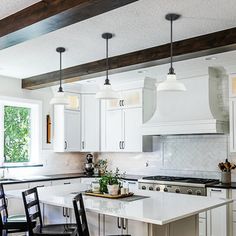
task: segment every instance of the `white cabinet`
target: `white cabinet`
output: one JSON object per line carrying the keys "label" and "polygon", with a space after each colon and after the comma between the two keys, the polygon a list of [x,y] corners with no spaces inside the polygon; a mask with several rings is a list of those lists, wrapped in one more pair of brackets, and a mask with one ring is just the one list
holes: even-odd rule
{"label": "white cabinet", "polygon": [[113,152],[117,152],[122,150],[122,146],[124,139],[124,128],[123,121],[124,123],[123,116],[123,111],[121,110],[108,110],[106,114],[106,150],[109,151]]}
{"label": "white cabinet", "polygon": [[141,236],[148,235],[148,224],[143,222],[131,220],[127,220],[127,228],[125,232],[124,233],[137,236]]}
{"label": "white cabinet", "polygon": [[[229,216],[229,207],[227,206],[223,206],[214,209],[207,212],[207,235],[210,236],[228,236],[229,234],[229,222],[228,224]],[[212,188],[208,188],[207,191],[207,196],[214,198],[227,198],[229,197],[229,193],[227,189]]]}
{"label": "white cabinet", "polygon": [[67,110],[61,105],[58,105],[54,106],[54,138],[53,136],[54,150],[56,152],[75,152],[80,151],[80,147],[81,141],[80,140],[81,135],[80,128],[80,111]]}
{"label": "white cabinet", "polygon": [[34,188],[35,187],[39,188],[42,187],[46,187],[51,186],[51,181],[39,181],[35,182],[29,182],[29,188]]}
{"label": "white cabinet", "polygon": [[126,108],[128,109],[107,110],[106,127],[106,150],[113,152],[123,152],[121,151],[130,152],[142,152],[142,136],[141,132],[142,118],[142,108]]}
{"label": "white cabinet", "polygon": [[66,223],[70,223],[71,219],[70,214],[70,210],[67,208],[56,206],[45,204],[43,204],[43,209],[40,210],[44,213],[43,214],[44,224],[55,224]]}
{"label": "white cabinet", "polygon": [[82,94],[81,97],[81,117],[82,121],[81,126],[81,149],[82,151],[95,152],[100,150],[100,102],[97,98],[96,100],[95,94]]}
{"label": "white cabinet", "polygon": [[80,178],[72,178],[70,179],[53,180],[52,182],[52,186],[59,185],[64,185],[73,184],[80,183]]}
{"label": "white cabinet", "polygon": [[[23,214],[24,216],[25,212],[23,202],[23,200],[21,199],[10,197],[8,197],[8,209],[9,215],[14,215]],[[17,184],[8,184],[4,185],[4,190],[5,192],[11,190],[27,190],[29,188],[28,183],[19,183]]]}
{"label": "white cabinet", "polygon": [[236,98],[230,98],[229,102],[230,110],[229,115],[230,113],[230,152],[236,152]]}

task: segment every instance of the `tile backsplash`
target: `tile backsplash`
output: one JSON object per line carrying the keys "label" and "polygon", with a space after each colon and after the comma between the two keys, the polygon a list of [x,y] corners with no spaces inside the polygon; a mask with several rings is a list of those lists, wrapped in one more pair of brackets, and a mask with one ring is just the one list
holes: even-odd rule
{"label": "tile backsplash", "polygon": [[[219,162],[224,161],[228,155],[228,135],[180,135],[176,136],[169,136],[155,137],[153,138],[154,150],[153,152],[145,153],[103,153],[99,154],[99,158],[108,159],[109,165],[109,169],[119,168],[121,172],[125,172],[129,174],[150,175],[156,175],[160,174],[182,176],[188,176],[210,178],[220,178],[220,172],[217,167]],[[236,158],[230,157],[229,159],[236,163]],[[233,171],[233,179],[236,180],[236,176]]]}

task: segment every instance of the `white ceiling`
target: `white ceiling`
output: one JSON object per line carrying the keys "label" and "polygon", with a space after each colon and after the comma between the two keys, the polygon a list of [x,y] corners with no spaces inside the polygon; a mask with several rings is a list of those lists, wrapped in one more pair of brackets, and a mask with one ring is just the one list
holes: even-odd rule
{"label": "white ceiling", "polygon": [[[236,26],[236,7],[235,0],[159,0],[139,0],[139,1],[129,5],[70,26],[12,47],[0,51],[0,74],[18,78],[24,78],[59,69],[58,68],[58,55],[55,51],[56,46],[64,46],[67,50],[64,55],[64,67],[68,67],[104,58],[105,50],[105,41],[100,37],[103,32],[107,31],[115,33],[116,37],[110,40],[110,55],[113,56],[154,46],[163,44],[169,42],[169,23],[164,18],[165,14],[171,12],[181,13],[184,16],[174,24],[174,39],[178,40],[217,31]],[[16,2],[32,3],[36,1],[18,1]],[[11,1],[2,1],[6,3]],[[2,5],[0,1],[0,9]]]}
{"label": "white ceiling", "polygon": [[27,7],[34,4],[35,3],[41,1],[39,0],[1,0],[0,3],[0,10],[1,8],[0,15],[0,19],[4,18],[10,15]]}

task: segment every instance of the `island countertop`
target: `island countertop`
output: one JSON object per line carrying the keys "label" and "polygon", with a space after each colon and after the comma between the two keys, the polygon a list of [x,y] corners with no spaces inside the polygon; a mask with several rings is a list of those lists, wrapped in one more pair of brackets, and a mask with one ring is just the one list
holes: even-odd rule
{"label": "island countertop", "polygon": [[[147,196],[147,198],[133,201],[119,200],[114,200],[97,197],[88,196],[84,196],[84,202],[87,211],[118,217],[140,221],[153,224],[162,225],[166,224],[191,216],[196,215],[200,213],[232,202],[232,200],[205,197],[179,194],[174,193],[156,192],[138,190],[135,195]],[[46,204],[69,208],[73,208],[72,203],[72,199],[77,193],[88,189],[88,184],[72,184],[70,185],[63,185],[38,188],[40,202]],[[10,196],[21,198],[21,190],[14,190],[12,191],[7,191],[5,195]]]}

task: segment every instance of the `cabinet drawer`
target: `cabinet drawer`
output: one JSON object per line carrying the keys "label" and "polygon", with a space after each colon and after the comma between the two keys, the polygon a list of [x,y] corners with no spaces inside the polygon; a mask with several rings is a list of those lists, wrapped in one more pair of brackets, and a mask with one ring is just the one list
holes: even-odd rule
{"label": "cabinet drawer", "polygon": [[80,178],[71,178],[73,179],[68,179],[56,180],[52,181],[52,185],[54,186],[57,185],[62,185],[73,184],[80,183]]}
{"label": "cabinet drawer", "polygon": [[44,187],[51,186],[51,181],[42,181],[38,182],[30,182],[29,184],[29,188],[40,187]]}

